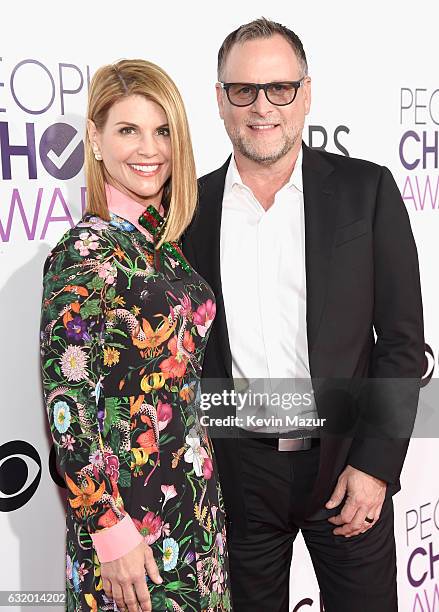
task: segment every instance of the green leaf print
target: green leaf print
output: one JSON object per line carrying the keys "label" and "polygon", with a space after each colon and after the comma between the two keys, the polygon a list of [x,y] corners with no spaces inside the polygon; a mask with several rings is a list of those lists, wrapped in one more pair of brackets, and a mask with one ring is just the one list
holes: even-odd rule
{"label": "green leaf print", "polygon": [[118,485],[121,487],[129,487],[131,483],[131,475],[129,471],[124,469],[121,469],[119,473]]}
{"label": "green leaf print", "polygon": [[78,250],[77,251],[71,243],[68,248],[68,250],[69,260],[75,262],[81,262],[83,259]]}
{"label": "green leaf print", "polygon": [[110,430],[111,426],[119,420],[119,398],[109,397],[111,398],[105,398],[105,417],[103,433],[104,437],[106,437]]}
{"label": "green leaf print", "polygon": [[97,316],[101,313],[100,303],[100,299],[91,299],[86,302],[83,305],[80,309],[80,314],[83,319],[93,316]]}
{"label": "green leaf print", "polygon": [[119,454],[120,440],[120,432],[116,429],[112,429],[111,432],[111,446],[114,454],[118,455]]}
{"label": "green leaf print", "polygon": [[103,288],[105,283],[104,279],[99,277],[100,276],[94,276],[91,281],[87,283],[86,287],[91,290],[99,290]]}
{"label": "green leaf print", "polygon": [[52,303],[47,306],[45,310],[44,315],[46,321],[50,321],[56,319],[58,316],[58,310],[54,303]]}
{"label": "green leaf print", "polygon": [[106,297],[108,301],[112,301],[115,299],[116,295],[116,291],[114,287],[110,287],[107,292],[106,295]]}
{"label": "green leaf print", "polygon": [[187,586],[184,582],[177,580],[179,581],[168,582],[170,583],[165,584],[165,589],[168,591],[178,591],[183,588]]}

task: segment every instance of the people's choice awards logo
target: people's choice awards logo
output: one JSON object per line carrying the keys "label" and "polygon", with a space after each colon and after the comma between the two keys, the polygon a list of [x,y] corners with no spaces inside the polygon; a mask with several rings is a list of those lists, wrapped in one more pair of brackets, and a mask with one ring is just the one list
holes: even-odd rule
{"label": "people's choice awards logo", "polygon": [[402,185],[402,196],[409,210],[420,211],[435,210],[439,208],[439,89],[400,87],[400,105],[399,120],[402,130],[399,146],[399,159],[406,173]]}
{"label": "people's choice awards logo", "polygon": [[406,511],[406,544],[409,553],[406,570],[409,583],[414,590],[413,600],[409,602],[408,610],[415,612],[432,612],[439,608],[439,499],[433,499]]}
{"label": "people's choice awards logo", "polygon": [[67,182],[80,176],[84,161],[84,145],[83,141],[84,117],[90,74],[89,66],[82,67],[69,63],[60,63],[48,66],[36,59],[26,59],[16,62],[9,62],[3,56],[0,60],[0,169],[1,173],[0,192],[0,241],[9,242],[18,233],[24,234],[28,240],[44,240],[50,223],[60,223],[73,227],[75,216],[80,217],[85,208],[85,186]]}
{"label": "people's choice awards logo", "polygon": [[40,141],[39,150],[39,156],[43,166],[50,175],[61,180],[67,180],[72,178],[80,172],[83,166],[84,158],[84,147],[82,138],[74,127],[65,123],[57,123],[47,128]]}

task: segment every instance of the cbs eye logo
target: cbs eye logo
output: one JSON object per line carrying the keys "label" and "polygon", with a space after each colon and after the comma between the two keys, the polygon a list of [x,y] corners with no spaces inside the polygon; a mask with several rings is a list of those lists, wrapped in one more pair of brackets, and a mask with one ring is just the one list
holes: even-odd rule
{"label": "cbs eye logo", "polygon": [[434,353],[430,345],[425,344],[425,349],[423,369],[423,373],[421,383],[421,388],[425,387],[430,381],[433,375],[434,370],[435,366],[435,360]]}
{"label": "cbs eye logo", "polygon": [[[23,507],[32,497],[40,484],[42,467],[41,459],[36,449],[26,441],[14,440],[0,445],[0,512],[11,512]],[[53,444],[49,456],[49,471],[53,481],[59,486],[65,488],[65,483],[57,471],[55,450]]]}

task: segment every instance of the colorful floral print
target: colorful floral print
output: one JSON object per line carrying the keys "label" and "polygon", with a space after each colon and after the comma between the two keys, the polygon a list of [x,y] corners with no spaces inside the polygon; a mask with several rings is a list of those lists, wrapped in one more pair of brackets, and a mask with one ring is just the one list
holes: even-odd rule
{"label": "colorful floral print", "polygon": [[156,586],[148,580],[154,612],[177,610],[220,612],[231,610],[223,505],[211,443],[199,420],[195,402],[205,347],[216,310],[212,292],[200,276],[188,266],[175,246],[155,257],[153,246],[131,223],[113,215],[109,222],[89,215],[63,237],[46,260],[41,327],[42,376],[46,406],[59,466],[68,487],[66,561],[66,610],[78,612],[114,610],[116,605],[104,595],[99,562],[89,534],[114,525],[128,513],[154,554],[165,583]]}

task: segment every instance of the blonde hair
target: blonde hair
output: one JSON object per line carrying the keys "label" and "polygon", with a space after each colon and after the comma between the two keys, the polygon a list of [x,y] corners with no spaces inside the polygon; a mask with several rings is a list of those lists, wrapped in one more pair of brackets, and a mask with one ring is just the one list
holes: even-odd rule
{"label": "blonde hair", "polygon": [[[161,106],[167,117],[170,133],[172,152],[172,166],[171,175],[165,186],[162,201],[167,209],[166,223],[160,237],[157,248],[167,241],[177,241],[189,224],[194,214],[197,202],[197,179],[188,122],[182,98],[175,84],[166,72],[158,66],[148,61],[138,59],[134,60],[121,60],[114,64],[106,65],[97,70],[91,81],[88,102],[87,118],[93,121],[98,131],[102,131],[107,120],[109,110],[118,100],[133,95],[141,95]],[[87,191],[87,212],[98,215],[107,221],[109,217],[105,188],[105,169],[103,163],[95,159],[88,132],[86,132],[85,143],[85,168]]]}

